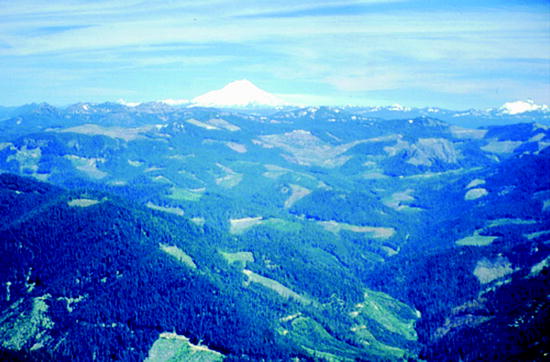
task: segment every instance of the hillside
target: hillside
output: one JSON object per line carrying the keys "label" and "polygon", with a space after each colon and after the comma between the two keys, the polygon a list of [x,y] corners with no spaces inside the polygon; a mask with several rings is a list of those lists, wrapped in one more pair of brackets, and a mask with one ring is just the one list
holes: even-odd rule
{"label": "hillside", "polygon": [[[254,268],[252,253],[244,261],[237,253],[220,252],[219,246],[235,243],[226,234],[195,225],[186,219],[132,205],[113,196],[90,191],[67,191],[13,175],[0,175],[2,215],[2,284],[7,286],[0,291],[2,325],[0,336],[3,354],[10,357],[13,353],[33,359],[68,359],[72,356],[88,359],[145,359],[157,338],[168,338],[165,332],[174,332],[229,357],[242,358],[288,358],[292,356],[327,355],[350,360],[363,356],[374,358],[390,353],[400,357],[406,352],[394,346],[412,348],[417,335],[412,328],[416,316],[409,306],[401,304],[387,304],[387,312],[405,324],[402,331],[407,336],[388,339],[379,328],[366,336],[351,333],[350,329],[357,322],[376,325],[376,318],[358,312],[354,320],[339,308],[316,300],[300,287],[291,292],[280,283],[244,268]],[[383,300],[360,296],[382,306],[394,300],[388,296]],[[374,346],[361,346],[365,338]]]}
{"label": "hillside", "polygon": [[[62,109],[40,104],[0,122],[0,167],[2,264],[0,296],[0,344],[5,355],[60,359],[73,355],[134,360],[158,355],[165,348],[173,353],[199,353],[209,347],[209,357],[236,359],[400,360],[404,359],[463,360],[515,358],[536,360],[548,352],[543,326],[548,310],[548,238],[550,234],[550,128],[534,122],[471,129],[427,116],[381,119],[363,109],[320,107],[238,111],[150,103],[131,107],[118,104],[81,104]],[[483,334],[491,343],[477,349],[474,337]]]}

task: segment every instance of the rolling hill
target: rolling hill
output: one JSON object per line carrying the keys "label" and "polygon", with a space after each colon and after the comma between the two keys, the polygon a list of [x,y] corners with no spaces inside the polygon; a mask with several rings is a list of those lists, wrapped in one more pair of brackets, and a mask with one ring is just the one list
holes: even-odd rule
{"label": "rolling hill", "polygon": [[[217,359],[414,360],[538,359],[548,353],[544,325],[548,311],[548,239],[550,235],[550,128],[535,122],[473,128],[424,115],[386,119],[364,109],[321,107],[244,110],[173,106],[155,102],[132,106],[84,103],[61,109],[42,104],[23,108],[0,122],[0,212],[2,249],[0,301],[0,345],[6,358],[55,359],[145,359],[163,355]],[[481,334],[489,341],[482,349],[474,343]]]}

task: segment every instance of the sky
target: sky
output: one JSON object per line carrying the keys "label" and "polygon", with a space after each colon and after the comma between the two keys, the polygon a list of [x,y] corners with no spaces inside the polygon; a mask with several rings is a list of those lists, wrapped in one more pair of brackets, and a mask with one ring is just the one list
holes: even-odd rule
{"label": "sky", "polygon": [[64,105],[80,102],[126,101],[141,102],[168,99],[189,99],[238,79],[248,79],[261,88],[293,103],[317,105],[388,105],[397,103],[413,107],[436,106],[453,109],[497,107],[508,101],[531,99],[538,103],[550,104],[550,1],[508,0],[477,1],[403,0],[305,0],[301,1],[261,0],[142,1],[138,0],[0,0],[0,105],[10,106],[36,102]]}

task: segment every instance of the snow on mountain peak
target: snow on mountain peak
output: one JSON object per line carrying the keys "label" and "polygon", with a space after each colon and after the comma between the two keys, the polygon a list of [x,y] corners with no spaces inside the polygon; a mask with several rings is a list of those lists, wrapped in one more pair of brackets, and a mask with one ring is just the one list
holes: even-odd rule
{"label": "snow on mountain peak", "polygon": [[170,106],[175,106],[187,104],[189,103],[189,100],[185,99],[165,99],[158,102],[163,103]]}
{"label": "snow on mountain peak", "polygon": [[387,107],[388,110],[395,111],[410,111],[411,109],[411,108],[403,106],[400,104],[397,103]]}
{"label": "snow on mountain peak", "polygon": [[117,104],[118,103],[125,106],[130,107],[135,107],[140,105],[142,103],[138,102],[129,102],[121,98],[117,100]]}
{"label": "snow on mountain peak", "polygon": [[259,88],[251,82],[243,79],[229,83],[221,89],[208,92],[200,96],[196,97],[192,100],[193,106],[212,107],[236,107],[259,106],[267,106],[272,107],[289,105],[278,97]]}
{"label": "snow on mountain peak", "polygon": [[538,111],[550,111],[549,105],[542,105],[536,104],[533,100],[529,100],[525,101],[517,100],[519,101],[508,102],[502,105],[499,110],[505,114],[514,115],[523,113],[527,112]]}

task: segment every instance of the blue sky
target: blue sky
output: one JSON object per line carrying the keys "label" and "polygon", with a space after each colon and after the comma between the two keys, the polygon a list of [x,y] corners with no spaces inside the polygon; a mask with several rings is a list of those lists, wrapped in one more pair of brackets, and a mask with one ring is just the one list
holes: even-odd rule
{"label": "blue sky", "polygon": [[83,101],[94,102],[122,99],[137,102],[166,99],[189,99],[238,79],[248,79],[263,89],[300,104],[330,104],[436,106],[458,109],[494,107],[516,99],[531,99],[539,103],[550,103],[550,1],[492,1],[380,0],[230,1],[222,0],[178,1],[58,0],[50,2],[39,0],[0,1],[0,105],[15,105],[42,101],[62,105]]}

